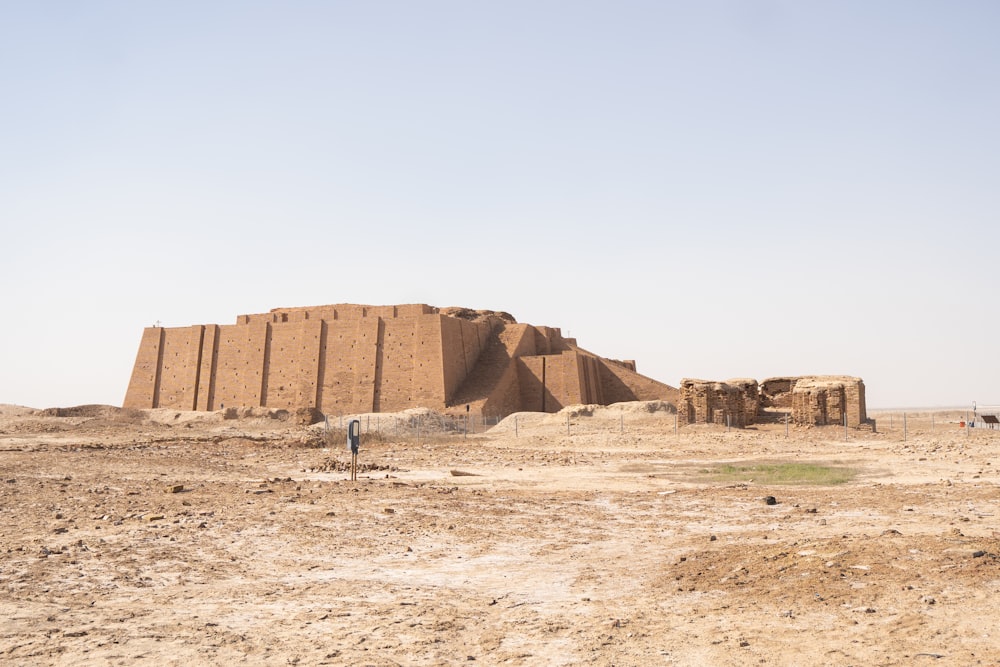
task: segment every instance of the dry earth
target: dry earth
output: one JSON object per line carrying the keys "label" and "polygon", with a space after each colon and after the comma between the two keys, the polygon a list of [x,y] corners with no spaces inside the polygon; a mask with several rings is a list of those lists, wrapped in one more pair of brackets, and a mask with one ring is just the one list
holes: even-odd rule
{"label": "dry earth", "polygon": [[[221,414],[123,411],[95,405],[54,414],[3,405],[0,418],[0,664],[54,664],[607,665],[974,665],[1000,662],[999,431],[958,429],[959,413],[910,415],[904,442],[901,415],[881,415],[878,434],[832,428],[790,429],[778,424],[742,430],[701,426],[674,430],[674,415],[635,407],[548,416],[521,414],[476,435],[364,435],[359,481],[348,481],[346,449],[317,447],[322,431],[263,416],[224,420]],[[853,480],[841,485],[772,485],[706,476],[722,462],[832,463],[857,470]]]}

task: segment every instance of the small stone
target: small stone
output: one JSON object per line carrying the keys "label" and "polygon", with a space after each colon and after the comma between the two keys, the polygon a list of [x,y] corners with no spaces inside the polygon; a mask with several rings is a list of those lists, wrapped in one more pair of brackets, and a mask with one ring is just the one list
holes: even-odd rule
{"label": "small stone", "polygon": [[394,514],[395,512],[396,511],[392,508],[387,508],[389,507],[385,508],[384,507],[383,512],[386,514]]}
{"label": "small stone", "polygon": [[181,492],[184,490],[184,486],[181,484],[177,484],[175,485],[171,485],[166,487],[165,491],[172,494]]}
{"label": "small stone", "polygon": [[765,505],[776,505],[777,501],[775,497],[773,496],[767,496],[763,498]]}
{"label": "small stone", "polygon": [[709,541],[716,541],[717,539],[718,538],[714,535],[711,535],[709,539]]}
{"label": "small stone", "polygon": [[972,553],[972,557],[974,558],[978,558],[986,555],[986,552],[982,550],[977,550]]}

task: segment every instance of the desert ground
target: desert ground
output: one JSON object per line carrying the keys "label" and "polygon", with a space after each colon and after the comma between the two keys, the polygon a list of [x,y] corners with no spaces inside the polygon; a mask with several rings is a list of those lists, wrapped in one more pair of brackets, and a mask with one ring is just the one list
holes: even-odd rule
{"label": "desert ground", "polygon": [[877,430],[786,427],[780,422],[739,429],[703,425],[675,429],[674,414],[640,403],[602,408],[574,407],[558,414],[519,413],[490,428],[445,432],[432,417],[415,431],[411,415],[364,416],[358,480],[351,482],[340,416],[331,424],[303,425],[284,412],[202,413],[89,406],[47,411],[0,406],[0,663],[7,665],[261,664],[266,665],[971,665],[1000,663],[1000,431],[960,428],[961,411],[907,414],[877,413]]}

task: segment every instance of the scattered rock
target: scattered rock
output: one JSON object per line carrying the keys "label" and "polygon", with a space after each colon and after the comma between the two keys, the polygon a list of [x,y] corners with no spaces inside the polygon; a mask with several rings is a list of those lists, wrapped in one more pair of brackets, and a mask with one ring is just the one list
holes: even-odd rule
{"label": "scattered rock", "polygon": [[767,496],[763,498],[765,505],[776,505],[777,501],[775,497],[773,496]]}

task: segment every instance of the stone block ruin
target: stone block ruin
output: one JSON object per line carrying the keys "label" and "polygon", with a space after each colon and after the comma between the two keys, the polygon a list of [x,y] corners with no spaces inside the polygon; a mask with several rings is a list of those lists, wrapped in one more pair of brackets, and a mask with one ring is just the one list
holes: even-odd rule
{"label": "stone block ruin", "polygon": [[788,416],[792,423],[803,426],[845,425],[854,428],[870,426],[866,411],[864,382],[859,378],[846,376],[769,377],[759,383],[752,379],[734,379],[723,382],[692,379],[683,379],[680,384],[677,411],[679,425],[698,424],[715,424],[742,428],[766,419]]}
{"label": "stone block ruin", "polygon": [[576,339],[563,337],[559,328],[521,324],[507,313],[415,304],[390,306],[340,305],[274,309],[267,313],[238,316],[236,324],[144,329],[123,407],[212,411],[236,407],[312,410],[325,414],[399,411],[415,407],[488,416],[504,416],[517,411],[555,412],[568,405],[654,400],[677,402],[677,389],[637,373],[635,362],[606,359],[578,347]]}

